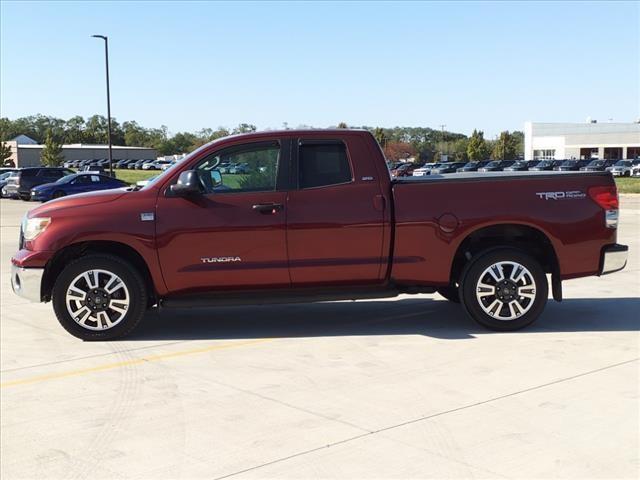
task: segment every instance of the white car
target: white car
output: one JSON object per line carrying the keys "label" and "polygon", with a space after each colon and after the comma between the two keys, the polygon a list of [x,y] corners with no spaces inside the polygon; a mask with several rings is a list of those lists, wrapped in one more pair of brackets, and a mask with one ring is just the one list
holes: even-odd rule
{"label": "white car", "polygon": [[640,160],[620,160],[612,166],[607,168],[606,170],[611,172],[612,176],[623,176],[628,177],[632,175],[632,169],[635,167],[640,165]]}
{"label": "white car", "polygon": [[142,165],[142,170],[164,170],[163,166],[167,166],[168,168],[172,162],[169,160],[157,160],[155,161],[146,163]]}
{"label": "white car", "polygon": [[636,160],[633,165],[631,171],[631,176],[636,177],[640,177],[640,161]]}

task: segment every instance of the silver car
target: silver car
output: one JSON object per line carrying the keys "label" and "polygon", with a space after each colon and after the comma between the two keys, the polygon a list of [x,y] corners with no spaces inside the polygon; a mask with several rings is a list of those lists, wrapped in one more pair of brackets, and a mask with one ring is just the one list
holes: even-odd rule
{"label": "silver car", "polygon": [[613,176],[621,176],[628,177],[632,175],[632,170],[634,166],[640,164],[640,161],[636,160],[635,161],[629,160],[620,160],[612,166],[607,168],[606,170],[611,172]]}

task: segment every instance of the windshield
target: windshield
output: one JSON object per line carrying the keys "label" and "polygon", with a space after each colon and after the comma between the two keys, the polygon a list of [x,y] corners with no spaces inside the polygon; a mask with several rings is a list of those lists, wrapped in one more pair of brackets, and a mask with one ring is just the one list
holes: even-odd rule
{"label": "windshield", "polygon": [[13,172],[7,172],[0,174],[0,180],[4,180],[11,176]]}
{"label": "windshield", "polygon": [[499,161],[494,161],[490,162],[485,166],[490,167],[495,167],[499,166],[501,162]]}
{"label": "windshield", "polygon": [[77,176],[77,174],[71,174],[63,177],[62,177],[55,182],[54,183],[58,184],[62,184],[67,183]]}
{"label": "windshield", "polygon": [[617,162],[616,161],[615,166],[624,167],[629,167],[633,164],[631,163],[633,162],[625,160],[621,160]]}
{"label": "windshield", "polygon": [[589,166],[601,166],[604,162],[600,160],[595,160],[590,163],[589,162]]}

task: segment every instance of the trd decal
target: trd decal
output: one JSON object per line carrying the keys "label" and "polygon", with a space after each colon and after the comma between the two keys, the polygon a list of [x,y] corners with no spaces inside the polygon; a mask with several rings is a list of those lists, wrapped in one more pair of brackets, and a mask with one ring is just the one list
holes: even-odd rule
{"label": "trd decal", "polygon": [[547,200],[554,200],[577,199],[581,199],[586,197],[585,193],[581,191],[558,191],[556,192],[537,192],[536,194],[540,199]]}

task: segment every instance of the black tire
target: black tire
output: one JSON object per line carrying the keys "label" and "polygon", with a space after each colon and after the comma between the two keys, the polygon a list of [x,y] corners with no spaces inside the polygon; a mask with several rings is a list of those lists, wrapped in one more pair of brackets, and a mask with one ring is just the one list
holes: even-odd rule
{"label": "black tire", "polygon": [[454,286],[449,286],[445,287],[441,287],[436,290],[441,296],[450,301],[454,303],[460,303],[459,289]]}
{"label": "black tire", "polygon": [[30,199],[30,194],[19,194],[19,199],[25,201],[29,201]]}
{"label": "black tire", "polygon": [[[146,284],[140,272],[125,260],[116,256],[105,254],[91,254],[79,258],[68,264],[58,276],[53,287],[52,300],[54,311],[58,320],[64,329],[72,335],[83,340],[92,341],[110,340],[128,335],[137,327],[143,317],[148,304],[148,292]],[[112,327],[99,330],[91,330],[79,324],[73,317],[67,308],[66,299],[67,290],[75,278],[85,272],[95,270],[103,270],[116,275],[124,283],[129,295],[129,305],[123,318]]]}
{"label": "black tire", "polygon": [[57,191],[53,193],[52,198],[55,199],[63,197],[67,194],[66,193],[62,191]]}
{"label": "black tire", "polygon": [[[538,318],[544,309],[548,295],[548,282],[544,271],[539,262],[521,250],[510,248],[496,248],[484,252],[471,260],[464,269],[459,289],[459,294],[466,312],[481,325],[489,329],[499,331],[514,331],[528,326]],[[489,273],[484,273],[492,266],[502,262],[513,262],[525,268],[534,283],[526,287],[512,288],[516,284],[506,285],[506,291],[502,285],[493,286],[495,292],[502,288],[502,293],[506,292],[510,295],[500,297],[510,301],[502,301],[495,295],[488,294],[480,300],[478,284],[481,279],[495,281]],[[514,300],[521,303],[516,304],[519,310],[523,305],[522,312],[512,319],[498,319],[496,315],[513,316],[513,311],[510,305]],[[530,299],[514,295],[514,291],[521,292],[520,288],[527,289],[523,291],[535,297]],[[492,316],[484,310],[489,308],[493,301],[499,301]],[[504,273],[505,278],[511,275]]]}

